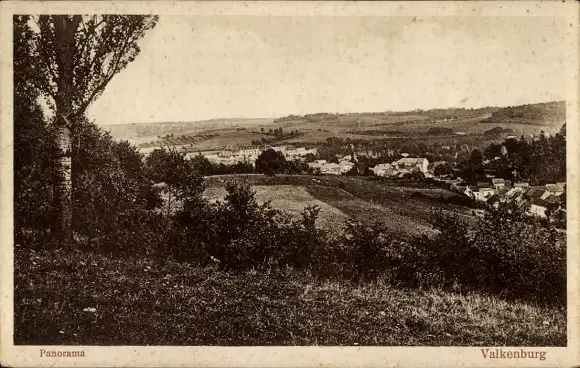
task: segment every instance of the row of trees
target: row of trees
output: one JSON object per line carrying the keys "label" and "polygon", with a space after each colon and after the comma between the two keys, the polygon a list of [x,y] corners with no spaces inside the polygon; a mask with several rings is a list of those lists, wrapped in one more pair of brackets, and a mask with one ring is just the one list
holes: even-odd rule
{"label": "row of trees", "polygon": [[260,140],[252,140],[252,145],[261,145],[270,144],[275,142],[294,138],[299,137],[304,135],[304,133],[297,130],[291,130],[285,133],[282,127],[274,129],[268,129],[267,131],[262,127],[260,130],[260,134],[272,136],[270,139],[263,137],[260,138]]}

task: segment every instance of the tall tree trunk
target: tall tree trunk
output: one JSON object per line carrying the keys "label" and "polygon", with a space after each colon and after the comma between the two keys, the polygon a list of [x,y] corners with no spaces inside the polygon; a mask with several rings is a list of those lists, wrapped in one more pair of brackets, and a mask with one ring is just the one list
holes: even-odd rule
{"label": "tall tree trunk", "polygon": [[60,15],[54,17],[56,49],[56,60],[59,77],[57,83],[58,89],[56,101],[56,117],[55,124],[57,132],[57,143],[61,152],[59,160],[60,179],[56,188],[59,213],[59,228],[61,239],[65,244],[71,244],[73,239],[72,219],[73,215],[72,200],[72,162],[71,135],[72,125],[75,120],[73,113],[74,63],[74,36],[81,20],[81,15],[70,16]]}

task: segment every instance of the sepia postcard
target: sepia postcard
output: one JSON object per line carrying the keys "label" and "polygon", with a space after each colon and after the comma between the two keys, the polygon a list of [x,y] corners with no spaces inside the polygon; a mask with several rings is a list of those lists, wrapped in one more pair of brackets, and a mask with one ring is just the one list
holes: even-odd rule
{"label": "sepia postcard", "polygon": [[0,1],[0,365],[10,367],[568,367],[580,366],[580,237],[579,4],[571,1],[474,2],[130,1]]}

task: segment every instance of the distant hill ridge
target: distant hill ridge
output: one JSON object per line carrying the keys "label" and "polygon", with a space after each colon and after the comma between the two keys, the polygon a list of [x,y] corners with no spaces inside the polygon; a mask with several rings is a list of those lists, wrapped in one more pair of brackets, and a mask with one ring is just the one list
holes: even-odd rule
{"label": "distant hill ridge", "polygon": [[273,119],[225,118],[220,119],[213,119],[198,121],[172,122],[158,122],[119,124],[103,126],[103,129],[109,130],[114,138],[119,139],[127,139],[139,137],[146,137],[176,133],[193,132],[209,130],[224,127],[234,127],[238,125],[255,124],[260,122],[265,123],[271,122]]}
{"label": "distant hill ridge", "polygon": [[565,121],[566,115],[565,101],[554,101],[551,102],[504,107],[462,108],[452,108],[423,110],[419,109],[408,111],[393,111],[366,113],[347,113],[343,114],[325,113],[320,113],[301,115],[291,115],[275,119],[274,122],[285,122],[299,120],[303,120],[313,122],[317,121],[334,120],[344,117],[376,117],[399,116],[411,116],[415,117],[419,115],[435,120],[440,119],[465,118],[491,114],[491,117],[484,122],[488,123],[501,122],[507,123],[530,124],[539,123],[548,121],[561,122]]}
{"label": "distant hill ridge", "polygon": [[137,123],[103,126],[117,139],[127,139],[136,141],[150,141],[162,136],[174,134],[177,136],[211,132],[222,129],[240,129],[259,132],[261,128],[268,129],[284,124],[284,129],[314,129],[321,128],[334,130],[339,129],[349,130],[374,129],[369,127],[381,127],[379,129],[398,129],[410,132],[425,131],[430,127],[448,128],[458,131],[488,130],[482,124],[514,129],[519,132],[543,129],[552,130],[559,129],[566,119],[566,108],[565,101],[550,102],[507,107],[459,108],[435,109],[425,110],[348,113],[320,113],[300,115],[291,115],[274,119],[270,118],[229,118],[182,122]]}
{"label": "distant hill ridge", "polygon": [[538,125],[546,125],[546,123],[563,123],[566,119],[566,106],[564,101],[554,102],[516,106],[503,108],[493,112],[491,117],[485,120],[486,123],[512,123]]}

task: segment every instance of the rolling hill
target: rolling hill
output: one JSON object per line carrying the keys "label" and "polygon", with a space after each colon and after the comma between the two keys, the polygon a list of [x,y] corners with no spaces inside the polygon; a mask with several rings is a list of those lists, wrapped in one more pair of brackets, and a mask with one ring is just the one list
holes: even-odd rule
{"label": "rolling hill", "polygon": [[299,116],[293,115],[276,119],[261,118],[251,119],[221,119],[187,122],[169,122],[117,125],[105,126],[115,139],[125,139],[142,147],[153,147],[165,145],[184,145],[193,150],[217,149],[233,145],[250,145],[254,142],[272,138],[266,134],[268,130],[282,128],[285,132],[297,130],[302,134],[298,137],[284,141],[288,143],[298,142],[313,143],[323,142],[330,137],[371,140],[392,136],[422,137],[430,128],[445,128],[468,134],[481,134],[495,127],[510,129],[517,135],[536,134],[543,130],[549,133],[557,133],[566,120],[565,102],[561,101],[508,107],[489,107],[477,109],[466,109],[458,108],[393,112],[336,114],[322,113]]}
{"label": "rolling hill", "polygon": [[437,208],[447,214],[455,216],[460,219],[468,226],[474,225],[477,221],[470,208],[452,203],[459,195],[446,189],[434,187],[411,187],[386,185],[377,181],[345,176],[341,177],[297,175],[278,175],[271,177],[259,174],[246,174],[242,175],[225,175],[205,177],[206,190],[204,196],[211,200],[222,200],[226,196],[225,183],[232,181],[244,182],[252,187],[260,204],[270,200],[273,207],[286,212],[298,218],[302,210],[309,205],[318,205],[321,211],[318,225],[337,234],[341,233],[346,218],[351,218],[370,225],[378,220],[392,233],[402,236],[428,235],[433,234],[432,222],[433,218],[432,209]]}

